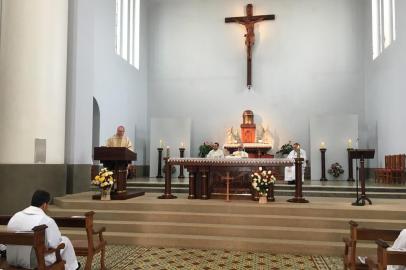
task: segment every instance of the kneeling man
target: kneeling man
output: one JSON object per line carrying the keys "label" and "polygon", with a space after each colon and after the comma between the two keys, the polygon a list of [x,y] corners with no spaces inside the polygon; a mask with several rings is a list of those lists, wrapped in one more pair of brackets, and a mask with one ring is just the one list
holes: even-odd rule
{"label": "kneeling man", "polygon": [[[55,221],[44,212],[48,210],[48,204],[50,200],[50,195],[47,191],[37,190],[32,197],[31,206],[15,214],[10,220],[7,226],[7,231],[30,231],[33,227],[44,224],[47,226],[46,233],[46,246],[50,248],[56,248],[60,243],[64,243],[65,247],[61,252],[62,259],[66,262],[65,266],[65,270],[75,270],[80,268],[80,265],[77,260],[71,241],[66,237],[61,235],[61,233]],[[33,269],[37,266],[35,252],[31,246],[19,246],[7,245],[7,260],[10,265]],[[54,263],[56,259],[54,254],[50,254],[45,257],[45,261],[47,265]]]}

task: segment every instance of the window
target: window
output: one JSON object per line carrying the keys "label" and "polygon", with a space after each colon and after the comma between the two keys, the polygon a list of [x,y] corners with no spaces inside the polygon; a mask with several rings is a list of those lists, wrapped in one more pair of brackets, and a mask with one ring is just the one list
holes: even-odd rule
{"label": "window", "polygon": [[130,64],[139,69],[139,39],[140,17],[140,0],[116,0],[116,48],[115,48],[117,55],[119,55]]}
{"label": "window", "polygon": [[396,40],[395,0],[372,0],[372,31],[373,59],[375,59],[388,47]]}

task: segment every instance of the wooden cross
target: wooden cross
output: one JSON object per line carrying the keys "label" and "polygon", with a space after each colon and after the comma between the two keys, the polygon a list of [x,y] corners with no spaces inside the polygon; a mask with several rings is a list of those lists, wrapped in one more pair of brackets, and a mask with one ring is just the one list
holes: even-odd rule
{"label": "wooden cross", "polygon": [[247,33],[243,36],[245,36],[245,44],[247,48],[247,86],[249,90],[252,86],[252,77],[251,73],[252,53],[252,48],[255,42],[255,37],[254,28],[254,24],[265,20],[275,20],[275,15],[261,15],[253,16],[253,5],[249,3],[246,7],[247,16],[241,17],[231,17],[225,18],[225,23],[237,23],[241,24],[245,26]]}
{"label": "wooden cross", "polygon": [[226,176],[222,176],[221,179],[222,180],[226,180],[226,201],[229,202],[230,202],[230,181],[234,179],[235,178],[230,176],[230,172],[226,172]]}

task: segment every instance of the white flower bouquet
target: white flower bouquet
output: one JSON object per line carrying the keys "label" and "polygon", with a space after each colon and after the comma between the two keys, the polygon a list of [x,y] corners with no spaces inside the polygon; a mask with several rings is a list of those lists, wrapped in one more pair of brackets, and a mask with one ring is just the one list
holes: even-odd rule
{"label": "white flower bouquet", "polygon": [[252,187],[261,195],[259,196],[266,196],[268,192],[269,188],[271,184],[275,183],[276,179],[275,177],[270,170],[265,170],[264,171],[262,167],[259,167],[258,171],[251,174]]}
{"label": "white flower bouquet", "polygon": [[98,186],[102,189],[107,190],[107,189],[111,189],[114,184],[115,180],[113,177],[113,172],[110,171],[106,168],[102,168],[99,173],[99,174],[95,176],[91,183],[94,185]]}

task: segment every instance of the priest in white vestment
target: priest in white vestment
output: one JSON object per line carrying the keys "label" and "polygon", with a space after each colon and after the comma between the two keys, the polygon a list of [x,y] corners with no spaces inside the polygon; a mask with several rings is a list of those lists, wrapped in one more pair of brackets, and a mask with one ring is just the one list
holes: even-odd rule
{"label": "priest in white vestment", "polygon": [[125,129],[124,126],[118,126],[117,129],[116,134],[111,137],[107,140],[106,145],[108,147],[125,147],[133,151],[134,151],[133,146],[130,140],[124,133],[125,133]]}
{"label": "priest in white vestment", "polygon": [[[302,167],[302,183],[304,180],[304,170],[306,163],[306,152],[302,149],[301,148],[299,143],[295,143],[293,146],[293,150],[291,151],[287,157],[287,159],[294,161],[295,158],[298,158],[298,153],[300,153],[300,158],[304,159]],[[284,180],[288,182],[290,184],[294,184],[295,178],[295,165],[289,167],[285,167],[285,176]]]}
{"label": "priest in white vestment", "polygon": [[233,152],[231,156],[233,157],[242,158],[248,158],[248,154],[249,153],[245,152],[243,144],[241,144],[239,145],[237,150]]}
{"label": "priest in white vestment", "polygon": [[224,154],[223,150],[219,149],[219,143],[215,142],[213,145],[213,149],[207,154],[206,158],[224,158]]}
{"label": "priest in white vestment", "polygon": [[[33,195],[31,205],[25,209],[15,214],[10,220],[7,226],[7,231],[30,231],[33,227],[44,224],[47,226],[46,231],[46,246],[50,248],[56,248],[61,243],[65,243],[65,248],[61,252],[62,259],[65,260],[65,270],[75,270],[80,268],[71,241],[66,237],[61,235],[61,233],[55,221],[44,212],[48,209],[48,204],[50,200],[50,195],[47,191],[37,190]],[[35,252],[31,246],[21,246],[7,245],[7,260],[10,265],[33,269],[37,266]],[[55,254],[48,254],[45,258],[46,265],[50,265],[56,261]]]}

